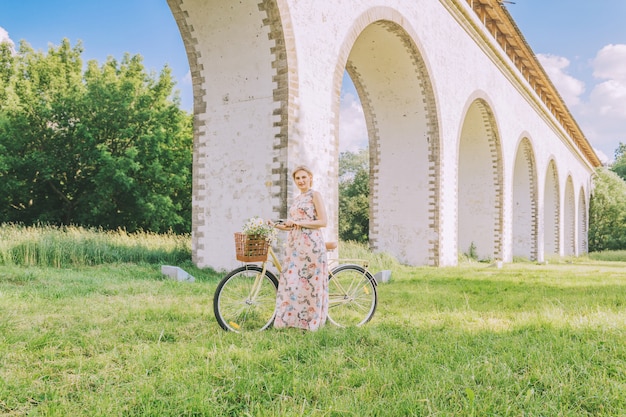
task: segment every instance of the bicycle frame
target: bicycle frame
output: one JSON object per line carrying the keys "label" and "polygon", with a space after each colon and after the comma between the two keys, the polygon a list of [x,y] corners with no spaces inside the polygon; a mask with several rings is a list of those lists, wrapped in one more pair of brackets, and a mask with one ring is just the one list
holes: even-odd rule
{"label": "bicycle frame", "polygon": [[280,274],[282,271],[282,266],[277,257],[271,246],[270,246],[268,250],[268,256],[266,260],[262,264],[262,269],[261,273],[257,274],[251,290],[251,293],[246,303],[252,303],[257,297],[261,287],[261,283],[265,274],[267,269],[267,265],[268,261],[272,263],[276,268]]}

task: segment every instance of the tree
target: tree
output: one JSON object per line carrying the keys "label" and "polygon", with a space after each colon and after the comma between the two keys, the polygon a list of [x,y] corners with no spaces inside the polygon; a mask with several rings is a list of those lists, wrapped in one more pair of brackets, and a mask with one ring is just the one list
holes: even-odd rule
{"label": "tree", "polygon": [[615,160],[610,169],[623,179],[626,180],[626,145],[620,142],[618,147],[615,152]]}
{"label": "tree", "polygon": [[125,55],[120,63],[111,57],[101,66],[91,60],[83,74],[82,49],[80,44],[72,48],[66,39],[59,46],[50,48],[47,54],[33,51],[27,43],[22,42],[10,65],[12,71],[5,70],[7,57],[0,54],[0,77],[9,72],[10,79],[3,90],[7,98],[4,107],[0,102],[0,147],[4,147],[7,157],[0,164],[0,192],[5,196],[0,211],[0,221],[31,223],[74,224],[115,229],[186,232],[190,230],[191,200],[192,117],[178,108],[178,98],[173,92],[174,83],[169,68],[165,67],[158,76],[145,72],[141,56]]}
{"label": "tree", "polygon": [[347,152],[341,152],[339,159],[339,237],[343,240],[350,240],[358,242],[367,242],[369,237],[369,196],[370,192],[369,183],[369,151],[365,149],[357,153]]}
{"label": "tree", "polygon": [[593,180],[594,184],[592,195],[590,200],[589,219],[589,250],[594,251],[626,249],[626,182],[610,170],[601,168],[596,171],[596,175]]}

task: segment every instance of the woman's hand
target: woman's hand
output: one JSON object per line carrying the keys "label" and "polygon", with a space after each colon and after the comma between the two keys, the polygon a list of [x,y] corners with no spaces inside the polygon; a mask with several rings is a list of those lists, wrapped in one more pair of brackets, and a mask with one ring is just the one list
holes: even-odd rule
{"label": "woman's hand", "polygon": [[280,220],[276,222],[274,222],[270,220],[268,220],[268,224],[280,230],[287,231],[291,230],[296,229],[299,227],[297,223],[291,220]]}
{"label": "woman's hand", "polygon": [[284,222],[284,226],[288,229],[286,230],[291,230],[298,229],[300,226],[295,222],[291,220],[288,220]]}

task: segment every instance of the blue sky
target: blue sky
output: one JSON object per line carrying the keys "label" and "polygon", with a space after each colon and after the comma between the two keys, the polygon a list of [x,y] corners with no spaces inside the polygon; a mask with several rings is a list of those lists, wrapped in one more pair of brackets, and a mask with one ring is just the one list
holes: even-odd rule
{"label": "blue sky", "polygon": [[[626,0],[513,0],[516,4],[507,4],[507,8],[559,91],[587,137],[602,158],[610,159],[620,142],[626,143]],[[68,38],[73,45],[80,39],[83,43],[85,60],[96,59],[101,63],[110,55],[120,60],[124,53],[141,54],[148,70],[160,71],[166,63],[172,68],[181,96],[183,107],[190,111],[192,107],[191,81],[184,47],[177,27],[165,0],[0,0],[0,39],[9,39],[16,43],[23,39],[36,49],[47,50],[49,44],[58,45],[63,38]],[[364,142],[364,121],[358,103],[345,88],[342,104],[341,139],[343,149],[353,150]]]}
{"label": "blue sky", "polygon": [[600,157],[611,160],[620,142],[626,143],[626,0],[513,0],[516,4],[509,4],[507,8],[567,105],[588,139]]}
{"label": "blue sky", "polygon": [[63,38],[68,38],[73,46],[80,40],[83,44],[83,57],[85,61],[95,59],[102,64],[109,55],[121,60],[125,52],[142,55],[145,67],[151,71],[159,72],[166,64],[171,67],[181,94],[182,106],[190,112],[192,108],[192,94],[189,67],[183,42],[172,14],[165,0],[0,0],[0,39],[4,28],[5,34],[17,45],[21,40],[25,40],[36,50],[47,50],[49,44],[59,45]]}

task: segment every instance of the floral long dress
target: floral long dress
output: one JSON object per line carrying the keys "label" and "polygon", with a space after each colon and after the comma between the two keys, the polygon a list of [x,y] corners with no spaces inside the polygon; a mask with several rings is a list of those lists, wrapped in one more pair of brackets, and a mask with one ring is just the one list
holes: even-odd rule
{"label": "floral long dress", "polygon": [[[317,229],[299,228],[289,232],[287,240],[287,247],[283,264],[284,268],[280,276],[276,305],[276,315],[274,324],[275,328],[293,327],[310,330],[316,330],[326,322],[328,307],[328,272],[325,242],[321,230]],[[313,201],[313,189],[298,195],[289,210],[289,217],[294,221],[308,221],[317,219],[317,215]]]}

